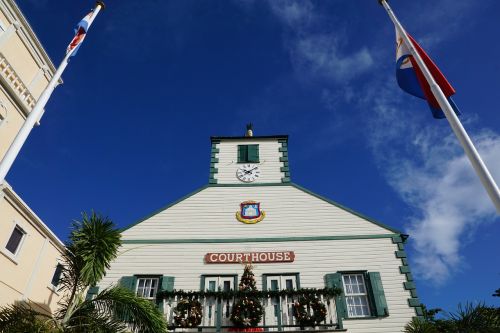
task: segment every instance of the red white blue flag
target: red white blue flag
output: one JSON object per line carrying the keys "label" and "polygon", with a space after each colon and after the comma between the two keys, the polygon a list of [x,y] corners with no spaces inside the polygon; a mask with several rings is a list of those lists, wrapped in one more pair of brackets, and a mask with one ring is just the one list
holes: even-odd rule
{"label": "red white blue flag", "polygon": [[[396,41],[397,45],[396,54],[396,70],[397,82],[401,89],[414,96],[427,100],[434,118],[441,119],[446,117],[433,94],[429,85],[422,72],[397,29],[396,30]],[[455,94],[455,90],[447,80],[435,64],[415,40],[408,34],[410,40],[432,75],[437,84],[438,84],[457,115],[461,114],[451,97]]]}
{"label": "red white blue flag", "polygon": [[90,24],[90,19],[93,15],[93,11],[92,11],[84,17],[77,25],[75,29],[75,35],[74,37],[68,46],[66,53],[67,54],[71,52],[71,56],[77,55],[76,54],[85,37]]}

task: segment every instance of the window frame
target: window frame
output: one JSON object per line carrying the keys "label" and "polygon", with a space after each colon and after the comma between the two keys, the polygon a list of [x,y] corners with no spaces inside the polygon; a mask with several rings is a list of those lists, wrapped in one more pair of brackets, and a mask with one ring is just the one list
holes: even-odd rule
{"label": "window frame", "polygon": [[[232,278],[233,280],[233,291],[239,290],[238,289],[238,275],[236,274],[202,274],[200,277],[200,289],[201,291],[205,291],[209,290],[209,286],[207,284],[207,278],[219,278],[217,279],[224,278]],[[216,286],[215,292],[219,290],[219,286]],[[223,288],[220,289],[223,290]]]}
{"label": "window frame", "polygon": [[[16,221],[12,221],[12,227],[10,233],[8,233],[6,238],[3,243],[2,247],[0,250],[1,253],[8,257],[12,261],[16,264],[18,263],[17,261],[20,256],[25,240],[29,234],[28,235],[27,229],[24,224]],[[7,248],[8,243],[13,233],[16,228],[19,228],[22,232],[23,233],[22,237],[17,246],[16,249],[15,253],[13,253],[8,249]]]}
{"label": "window frame", "polygon": [[[258,144],[244,144],[240,145],[237,145],[237,163],[243,164],[246,163],[260,163],[260,145]],[[249,157],[249,146],[256,147],[257,152],[257,156],[258,156],[256,160],[250,160]],[[246,147],[246,154],[245,159],[241,159],[240,156],[240,147]]]}
{"label": "window frame", "polygon": [[[57,288],[58,287],[62,276],[63,270],[64,267],[62,263],[58,262],[57,263],[54,272],[54,273],[50,282],[50,286]],[[57,282],[58,283],[54,284],[54,280],[58,271],[59,267],[60,269],[59,273],[58,275]]]}
{"label": "window frame", "polygon": [[[352,272],[341,272],[342,282],[342,286],[344,294],[346,307],[346,311],[347,319],[352,319],[373,318],[373,307],[372,303],[370,287],[366,277],[366,271],[354,271]],[[351,297],[362,297],[364,296],[366,300],[366,306],[368,311],[368,315],[352,315],[350,307],[348,300]],[[354,293],[348,294],[348,290],[346,286],[345,277],[347,276],[360,276],[362,281],[365,292],[363,293]],[[354,305],[354,309],[355,308],[363,307],[363,305]],[[358,280],[356,277],[356,283]]]}
{"label": "window frame", "polygon": [[[136,276],[135,291],[134,291],[136,295],[144,299],[151,300],[153,301],[156,300],[156,296],[158,292],[160,289],[160,285],[162,277],[163,276],[155,275],[139,275],[141,276]],[[142,290],[143,288],[142,293],[140,296],[139,293],[140,280],[156,280],[154,295],[152,296],[145,297],[144,294],[145,287],[143,285]],[[150,285],[148,294],[150,294],[152,288]]]}
{"label": "window frame", "polygon": [[[266,273],[262,274],[262,290],[270,290],[271,286],[267,286],[267,279],[270,277],[279,277],[280,279],[288,276],[295,277],[295,282],[296,288],[297,290],[301,288],[300,283],[300,273],[296,273],[292,272],[293,273]],[[281,290],[285,290],[287,289],[283,289]]]}

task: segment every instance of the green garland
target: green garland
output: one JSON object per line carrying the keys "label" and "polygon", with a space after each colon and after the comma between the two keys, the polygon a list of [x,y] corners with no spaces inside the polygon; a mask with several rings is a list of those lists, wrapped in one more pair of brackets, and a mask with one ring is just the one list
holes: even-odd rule
{"label": "green garland", "polygon": [[233,306],[230,319],[236,327],[245,328],[256,327],[261,320],[263,315],[263,309],[261,304],[259,300],[255,298],[243,297],[236,302]]}
{"label": "green garland", "polygon": [[202,318],[202,310],[201,305],[199,301],[195,299],[181,299],[177,304],[174,310],[174,320],[175,326],[183,328],[195,327],[201,324]]}
{"label": "green garland", "polygon": [[309,326],[314,328],[315,327],[326,319],[327,310],[325,305],[321,301],[318,297],[314,296],[312,297],[300,297],[299,300],[294,303],[294,316],[297,320],[301,327]]}
{"label": "green garland", "polygon": [[339,296],[342,291],[338,288],[325,288],[321,289],[311,288],[302,288],[304,289],[292,290],[268,291],[242,291],[238,290],[222,291],[187,291],[181,290],[165,291],[165,290],[157,292],[157,299],[165,299],[177,297],[192,299],[208,297],[214,297],[220,299],[229,299],[246,297],[251,298],[264,299],[272,297],[286,296],[290,297],[297,296],[301,296],[305,297],[312,296],[320,296],[320,295],[332,297]]}

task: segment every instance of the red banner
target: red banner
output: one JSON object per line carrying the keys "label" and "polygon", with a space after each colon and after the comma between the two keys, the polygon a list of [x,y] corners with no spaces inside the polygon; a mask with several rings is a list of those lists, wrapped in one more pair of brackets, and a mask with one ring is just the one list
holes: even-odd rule
{"label": "red banner", "polygon": [[243,263],[249,262],[254,263],[264,263],[287,262],[293,262],[296,254],[292,251],[284,251],[282,252],[255,252],[233,253],[207,253],[205,256],[205,262],[211,264],[220,264]]}

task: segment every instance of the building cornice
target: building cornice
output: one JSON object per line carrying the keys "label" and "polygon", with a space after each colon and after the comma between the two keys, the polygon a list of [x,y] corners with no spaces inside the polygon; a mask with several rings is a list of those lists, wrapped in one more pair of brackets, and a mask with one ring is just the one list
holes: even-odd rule
{"label": "building cornice", "polygon": [[43,47],[40,41],[29,23],[14,0],[6,0],[5,2],[9,7],[10,13],[14,15],[15,21],[19,21],[24,29],[22,30],[29,39],[30,42],[38,54],[39,58],[43,59],[44,64],[49,68],[51,72],[51,76],[53,75],[56,69],[52,61],[47,53]]}
{"label": "building cornice", "polygon": [[271,135],[269,136],[212,136],[210,137],[211,141],[230,140],[246,140],[267,139],[288,139],[288,135]]}
{"label": "building cornice", "polygon": [[35,213],[31,209],[20,197],[12,188],[6,181],[0,187],[1,192],[14,204],[16,208],[20,210],[25,216],[30,224],[34,227],[41,233],[50,239],[50,240],[61,252],[65,251],[65,245]]}

